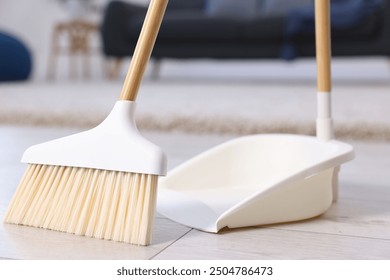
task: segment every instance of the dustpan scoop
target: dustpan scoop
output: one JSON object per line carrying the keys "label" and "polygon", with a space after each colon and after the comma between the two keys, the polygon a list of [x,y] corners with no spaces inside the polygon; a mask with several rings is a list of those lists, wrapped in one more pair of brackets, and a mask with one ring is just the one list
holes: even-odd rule
{"label": "dustpan scoop", "polygon": [[354,155],[352,146],[333,139],[333,131],[330,104],[331,83],[330,78],[330,41],[329,0],[316,0],[316,31],[318,82],[318,102],[317,137],[282,134],[267,134],[242,137],[220,145],[195,157],[168,173],[167,177],[160,179],[157,211],[172,220],[194,228],[209,232],[217,232],[225,227],[234,228],[295,221],[315,217],[325,212],[337,197],[338,172],[340,165],[352,159]]}

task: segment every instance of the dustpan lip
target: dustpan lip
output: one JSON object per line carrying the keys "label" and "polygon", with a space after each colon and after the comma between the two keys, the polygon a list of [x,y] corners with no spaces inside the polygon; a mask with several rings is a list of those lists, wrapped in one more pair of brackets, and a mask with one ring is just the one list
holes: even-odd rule
{"label": "dustpan lip", "polygon": [[[157,212],[171,219],[184,225],[204,231],[209,232],[216,233],[220,230],[217,226],[217,221],[221,215],[212,210],[208,205],[199,200],[193,199],[192,197],[180,192],[174,190],[168,189],[163,192],[158,194],[157,201],[157,206],[156,208]],[[170,208],[165,206],[172,205],[168,202],[172,200],[180,202],[180,204],[185,205],[183,209],[182,205],[177,207],[182,209],[182,211],[174,211],[173,215]],[[202,216],[201,222],[198,221],[196,222],[193,221],[194,217],[191,217],[191,214],[195,214],[195,218],[199,213],[199,209],[207,209],[207,215]],[[196,211],[190,208],[196,204]],[[172,216],[176,217],[172,219]],[[183,215],[183,213],[187,213]]]}
{"label": "dustpan lip", "polygon": [[178,166],[167,172],[167,176],[160,179],[163,182],[169,180],[169,178],[177,173],[181,172],[181,170],[185,169],[194,162],[201,160],[205,156],[211,153],[216,153],[225,148],[237,142],[239,142],[257,138],[261,139],[262,138],[288,138],[296,140],[315,141],[322,144],[326,145],[330,144],[335,145],[339,147],[339,155],[342,151],[342,154],[351,154],[352,157],[346,158],[344,162],[347,161],[352,160],[354,156],[353,151],[354,151],[353,147],[349,144],[334,139],[328,140],[323,140],[318,138],[314,136],[306,135],[292,134],[274,133],[269,134],[256,134],[243,136],[236,138],[231,139],[226,141],[200,153],[199,154],[184,162]]}

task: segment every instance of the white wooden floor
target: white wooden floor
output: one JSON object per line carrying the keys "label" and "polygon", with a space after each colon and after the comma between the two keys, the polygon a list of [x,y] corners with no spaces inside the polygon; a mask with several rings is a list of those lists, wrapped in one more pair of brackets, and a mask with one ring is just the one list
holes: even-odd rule
{"label": "white wooden floor", "polygon": [[[226,230],[218,234],[204,233],[173,222],[157,214],[153,235],[153,245],[146,247],[141,247],[119,243],[99,240],[46,230],[0,223],[0,259],[390,259],[390,143],[350,142],[355,146],[357,156],[354,161],[344,166],[340,175],[340,199],[327,213],[320,217],[302,222],[234,230]],[[2,217],[25,168],[19,161],[22,152],[30,145],[69,134],[76,131],[75,129],[62,129],[0,126],[0,217]],[[148,138],[162,147],[169,156],[169,169],[200,152],[232,137],[223,136],[145,133]]]}

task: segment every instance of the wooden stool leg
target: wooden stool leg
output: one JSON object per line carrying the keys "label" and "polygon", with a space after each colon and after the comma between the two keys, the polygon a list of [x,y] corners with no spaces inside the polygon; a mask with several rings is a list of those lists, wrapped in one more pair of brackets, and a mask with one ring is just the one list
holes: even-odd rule
{"label": "wooden stool leg", "polygon": [[161,59],[155,59],[152,67],[151,76],[152,80],[158,80],[159,76],[160,78],[161,66],[162,62]]}
{"label": "wooden stool leg", "polygon": [[48,80],[52,80],[56,77],[57,60],[59,53],[59,49],[58,42],[60,30],[56,27],[53,31],[51,41],[51,47],[49,56],[48,60],[47,71],[47,78]]}
{"label": "wooden stool leg", "polygon": [[71,79],[75,79],[77,76],[77,64],[76,53],[75,55],[72,51],[69,56],[69,78]]}
{"label": "wooden stool leg", "polygon": [[106,72],[109,79],[114,79],[118,78],[120,71],[122,63],[122,58],[114,58],[108,66],[107,72]]}
{"label": "wooden stool leg", "polygon": [[51,53],[49,56],[48,66],[47,71],[47,79],[50,80],[54,80],[55,76],[55,74],[57,66],[57,58],[55,54]]}
{"label": "wooden stool leg", "polygon": [[83,71],[84,69],[83,74],[83,75],[85,79],[89,79],[91,77],[90,72],[90,54],[88,52],[83,55],[84,60]]}

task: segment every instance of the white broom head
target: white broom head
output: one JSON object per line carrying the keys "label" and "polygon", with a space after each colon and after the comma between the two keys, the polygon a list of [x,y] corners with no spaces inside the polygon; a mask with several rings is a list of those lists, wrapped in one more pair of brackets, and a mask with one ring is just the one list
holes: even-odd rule
{"label": "white broom head", "polygon": [[31,147],[25,152],[22,161],[30,164],[11,202],[5,217],[5,222],[38,227],[98,238],[142,245],[150,245],[157,190],[157,181],[158,175],[166,175],[166,158],[161,149],[142,137],[136,127],[134,119],[135,103],[130,101],[118,101],[106,120],[94,129]]}

